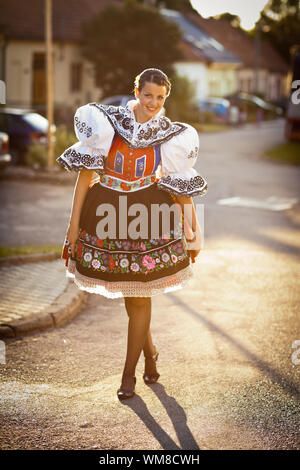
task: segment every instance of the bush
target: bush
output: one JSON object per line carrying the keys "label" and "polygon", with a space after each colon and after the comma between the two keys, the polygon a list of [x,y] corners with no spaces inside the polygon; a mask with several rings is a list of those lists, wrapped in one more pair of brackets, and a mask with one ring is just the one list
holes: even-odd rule
{"label": "bush", "polygon": [[211,124],[216,122],[217,120],[216,116],[215,115],[212,111],[204,110],[206,111],[202,110],[204,111],[200,111],[200,122],[206,124]]}
{"label": "bush", "polygon": [[[76,136],[74,132],[69,132],[64,124],[57,127],[55,136],[55,140],[54,155],[55,163],[60,169],[64,169],[56,162],[56,158],[57,158],[69,147],[74,144],[77,140]],[[45,168],[48,164],[47,150],[47,146],[34,142],[30,147],[28,151],[25,156],[25,166]]]}
{"label": "bush", "polygon": [[59,126],[56,133],[55,154],[55,158],[56,158],[62,154],[66,149],[72,145],[77,142],[77,138],[74,132],[70,132],[65,125],[60,125],[62,126]]}
{"label": "bush", "polygon": [[36,142],[30,145],[28,152],[25,154],[24,161],[25,165],[31,167],[39,167],[43,168],[47,166],[47,150],[46,146]]}
{"label": "bush", "polygon": [[166,115],[173,121],[179,121],[188,123],[193,122],[200,122],[200,113],[198,108],[195,103],[195,90],[193,84],[185,77],[180,76],[176,74],[172,76],[171,81],[172,87],[170,96],[167,99],[165,105],[166,111]]}

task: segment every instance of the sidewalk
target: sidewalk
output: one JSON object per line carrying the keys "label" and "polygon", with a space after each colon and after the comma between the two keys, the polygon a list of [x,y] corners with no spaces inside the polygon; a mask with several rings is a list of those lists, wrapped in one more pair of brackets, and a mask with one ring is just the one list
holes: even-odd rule
{"label": "sidewalk", "polygon": [[[0,258],[0,339],[9,338],[17,338],[61,325],[69,321],[78,314],[86,301],[87,293],[78,289],[70,279],[66,279],[64,261],[53,254],[38,254],[34,255],[19,256],[7,258]],[[56,167],[48,169],[33,169],[20,166],[9,166],[0,172],[0,180],[24,180],[32,182],[68,185],[74,186],[78,173],[63,171]]]}
{"label": "sidewalk", "polygon": [[87,293],[78,289],[65,275],[64,261],[52,254],[32,255],[0,259],[0,295],[1,299],[0,312],[0,338],[16,338],[59,326],[69,321],[78,314],[86,301]]}

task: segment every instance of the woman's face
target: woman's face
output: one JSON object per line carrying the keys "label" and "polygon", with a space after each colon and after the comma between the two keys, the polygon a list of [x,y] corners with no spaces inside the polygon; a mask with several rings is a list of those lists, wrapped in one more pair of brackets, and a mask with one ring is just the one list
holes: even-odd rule
{"label": "woman's face", "polygon": [[140,92],[137,88],[135,88],[136,98],[138,99],[139,103],[136,110],[140,121],[146,121],[150,119],[161,110],[164,105],[167,95],[167,91],[166,86],[162,86],[155,83],[150,82],[146,82]]}

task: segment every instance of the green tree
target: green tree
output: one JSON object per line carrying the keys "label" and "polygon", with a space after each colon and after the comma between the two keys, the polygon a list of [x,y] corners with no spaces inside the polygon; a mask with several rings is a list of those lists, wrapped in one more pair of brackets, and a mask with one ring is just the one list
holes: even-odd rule
{"label": "green tree", "polygon": [[190,0],[136,0],[140,3],[146,4],[157,7],[161,7],[165,8],[184,12],[187,11],[194,11],[194,10],[190,2]]}
{"label": "green tree", "polygon": [[300,4],[299,0],[270,0],[263,10],[266,14],[270,13],[274,13],[278,15],[279,15],[279,19],[281,19],[286,16],[295,15],[300,19]]}
{"label": "green tree", "polygon": [[254,32],[259,28],[261,30],[262,38],[268,40],[287,62],[290,60],[290,50],[292,46],[299,44],[300,38],[300,0],[271,0],[262,11],[260,18],[255,27]]}
{"label": "green tree", "polygon": [[195,90],[193,84],[185,77],[175,74],[170,78],[172,87],[170,95],[165,102],[166,114],[170,119],[176,121],[189,122],[193,123],[195,122],[200,123],[200,113],[198,108],[195,103]]}
{"label": "green tree", "polygon": [[214,17],[215,19],[219,19],[229,21],[232,26],[239,28],[241,28],[240,25],[240,17],[237,15],[232,14],[228,12],[224,12],[226,13],[223,13]]}
{"label": "green tree", "polygon": [[181,35],[179,28],[172,22],[168,21],[155,9],[145,5],[141,5],[134,1],[127,1],[120,6],[110,6],[104,9],[87,24],[83,31],[83,54],[85,58],[94,64],[96,83],[103,91],[104,97],[116,94],[127,94],[132,91],[135,76],[146,68],[153,67],[161,69],[168,75],[172,75],[174,62],[182,59],[182,53],[179,47],[179,42]]}

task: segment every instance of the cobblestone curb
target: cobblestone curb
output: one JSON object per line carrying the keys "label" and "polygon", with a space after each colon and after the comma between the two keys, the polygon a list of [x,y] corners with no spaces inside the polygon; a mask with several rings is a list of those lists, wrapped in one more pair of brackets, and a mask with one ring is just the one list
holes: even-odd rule
{"label": "cobblestone curb", "polygon": [[[42,311],[28,316],[7,322],[0,323],[0,339],[14,339],[48,329],[54,328],[62,325],[68,322],[78,314],[84,306],[87,299],[88,293],[78,289],[71,280],[69,280],[66,289],[46,308]],[[6,266],[25,263],[32,263],[40,261],[48,261],[60,258],[54,253],[47,254],[25,255],[1,259],[0,266]]]}
{"label": "cobblestone curb", "polygon": [[83,291],[79,291],[77,287],[70,282],[64,293],[57,298],[51,305],[41,313],[30,316],[23,319],[13,321],[8,324],[0,324],[0,338],[17,338],[21,336],[29,335],[35,333],[48,329],[54,328],[62,325],[74,318],[86,303],[87,293]]}
{"label": "cobblestone curb", "polygon": [[35,262],[42,261],[50,261],[59,258],[59,255],[55,253],[46,253],[42,254],[36,253],[38,254],[20,255],[9,257],[0,258],[0,267],[3,266],[15,265],[19,264]]}

